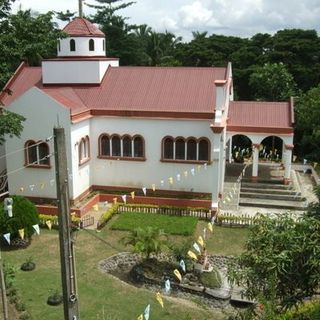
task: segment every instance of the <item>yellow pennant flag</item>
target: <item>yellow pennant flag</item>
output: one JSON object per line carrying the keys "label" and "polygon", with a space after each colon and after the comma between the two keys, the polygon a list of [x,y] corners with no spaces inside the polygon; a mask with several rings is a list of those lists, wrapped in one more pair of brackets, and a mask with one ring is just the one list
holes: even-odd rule
{"label": "yellow pennant flag", "polygon": [[179,270],[175,269],[174,272],[175,275],[179,280],[181,283],[182,277],[180,273]]}
{"label": "yellow pennant flag", "polygon": [[196,255],[193,251],[189,250],[187,254],[188,254],[188,256],[195,260],[199,260],[198,259]]}
{"label": "yellow pennant flag", "polygon": [[142,315],[138,316],[137,320],[143,320],[143,314],[140,314]]}
{"label": "yellow pennant flag", "polygon": [[201,235],[198,237],[197,243],[198,242],[203,248],[204,246],[204,241]]}
{"label": "yellow pennant flag", "polygon": [[316,162],[315,163],[314,161],[313,166],[315,169],[318,164],[317,162]]}
{"label": "yellow pennant flag", "polygon": [[40,188],[43,189],[44,189],[45,185],[45,183],[41,183]]}
{"label": "yellow pennant flag", "polygon": [[131,198],[134,199],[135,197],[135,192],[133,191],[129,194],[131,194]]}
{"label": "yellow pennant flag", "polygon": [[154,184],[152,184],[152,189],[154,193],[156,189],[156,185]]}
{"label": "yellow pennant flag", "polygon": [[156,294],[156,299],[162,307],[163,309],[164,307],[164,305],[163,300],[160,293],[158,291]]}
{"label": "yellow pennant flag", "polygon": [[209,221],[208,225],[208,229],[212,232],[213,232],[213,228],[211,223]]}
{"label": "yellow pennant flag", "polygon": [[52,224],[51,220],[48,220],[47,219],[46,224],[48,227],[50,231],[52,228]]}
{"label": "yellow pennant flag", "polygon": [[23,241],[24,238],[24,229],[19,229],[18,231],[20,236]]}
{"label": "yellow pennant flag", "polygon": [[96,204],[92,207],[94,211],[98,211],[99,209],[98,204]]}
{"label": "yellow pennant flag", "polygon": [[169,184],[173,184],[173,177],[170,177],[168,178]]}
{"label": "yellow pennant flag", "polygon": [[117,204],[117,197],[113,198],[113,203],[116,204]]}
{"label": "yellow pennant flag", "polygon": [[188,171],[184,171],[184,176],[187,177],[188,175]]}
{"label": "yellow pennant flag", "polygon": [[20,187],[20,191],[23,192],[24,190],[24,188],[22,187]]}

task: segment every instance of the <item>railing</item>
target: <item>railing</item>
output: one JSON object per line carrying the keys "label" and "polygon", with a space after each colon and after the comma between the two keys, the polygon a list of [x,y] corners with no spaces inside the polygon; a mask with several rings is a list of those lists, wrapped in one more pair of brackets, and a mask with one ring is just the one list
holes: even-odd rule
{"label": "railing", "polygon": [[211,213],[209,209],[205,208],[193,208],[189,207],[185,208],[181,207],[157,206],[153,206],[131,205],[125,205],[120,204],[118,208],[118,213],[127,212],[133,212],[152,213],[165,215],[180,216],[187,216],[196,217],[200,219],[204,219],[208,220],[211,219]]}
{"label": "railing", "polygon": [[247,214],[237,215],[231,214],[233,213],[224,212],[223,215],[219,214],[216,219],[216,223],[219,225],[231,226],[244,227],[255,225],[263,223],[263,219],[260,217],[255,216],[251,216]]}
{"label": "railing", "polygon": [[0,193],[3,193],[7,191],[8,189],[8,183],[7,172],[5,168],[0,174]]}

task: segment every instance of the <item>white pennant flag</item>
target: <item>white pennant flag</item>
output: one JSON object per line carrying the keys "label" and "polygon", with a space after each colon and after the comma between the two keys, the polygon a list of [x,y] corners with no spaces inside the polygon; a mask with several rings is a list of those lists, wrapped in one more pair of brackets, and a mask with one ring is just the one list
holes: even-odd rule
{"label": "white pennant flag", "polygon": [[306,165],[307,163],[307,159],[303,159],[303,164]]}
{"label": "white pennant flag", "polygon": [[186,271],[186,266],[184,260],[181,260],[180,262],[180,266],[185,274]]}
{"label": "white pennant flag", "polygon": [[121,196],[124,203],[126,204],[126,201],[127,195],[123,195]]}
{"label": "white pennant flag", "polygon": [[177,181],[180,181],[181,179],[181,175],[179,174],[176,175]]}
{"label": "white pennant flag", "polygon": [[7,234],[3,234],[4,237],[10,246],[10,233],[5,233]]}
{"label": "white pennant flag", "polygon": [[193,244],[193,248],[200,254],[201,254],[201,250],[198,244],[196,242]]}
{"label": "white pennant flag", "polygon": [[144,316],[145,320],[149,320],[150,314],[150,303],[146,308],[144,312]]}
{"label": "white pennant flag", "polygon": [[35,186],[34,184],[30,185],[29,186],[30,190],[33,191]]}
{"label": "white pennant flag", "polygon": [[104,203],[104,207],[106,207],[108,205],[108,201],[105,201]]}
{"label": "white pennant flag", "polygon": [[204,228],[203,231],[203,239],[206,240],[206,238],[207,228]]}
{"label": "white pennant flag", "polygon": [[169,279],[168,278],[165,282],[165,291],[167,294],[170,293],[171,289],[171,284]]}
{"label": "white pennant flag", "polygon": [[207,170],[207,163],[204,164],[204,169]]}
{"label": "white pennant flag", "polygon": [[161,180],[160,183],[161,186],[164,186],[164,180]]}
{"label": "white pennant flag", "polygon": [[195,169],[193,167],[190,171],[193,176],[195,175]]}
{"label": "white pennant flag", "polygon": [[38,224],[36,224],[32,226],[34,229],[37,235],[38,234],[39,236],[40,232],[40,229]]}
{"label": "white pennant flag", "polygon": [[143,187],[142,190],[144,194],[144,196],[146,196],[147,190],[147,188],[145,187]]}
{"label": "white pennant flag", "polygon": [[52,179],[50,181],[50,185],[53,186],[55,181],[56,180]]}

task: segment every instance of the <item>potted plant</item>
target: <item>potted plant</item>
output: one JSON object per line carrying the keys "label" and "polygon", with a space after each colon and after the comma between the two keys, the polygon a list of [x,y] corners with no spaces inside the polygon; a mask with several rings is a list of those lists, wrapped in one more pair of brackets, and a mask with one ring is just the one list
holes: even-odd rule
{"label": "potted plant", "polygon": [[26,271],[31,271],[35,269],[36,265],[32,260],[32,257],[29,257],[21,266],[21,270]]}
{"label": "potted plant", "polygon": [[47,302],[47,304],[52,306],[56,306],[61,304],[63,300],[63,298],[61,294],[60,294],[58,290],[56,290],[48,297]]}

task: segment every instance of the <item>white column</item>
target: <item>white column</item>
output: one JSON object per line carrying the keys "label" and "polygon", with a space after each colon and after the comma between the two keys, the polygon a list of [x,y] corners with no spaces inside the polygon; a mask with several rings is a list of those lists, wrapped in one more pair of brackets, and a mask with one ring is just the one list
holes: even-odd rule
{"label": "white column", "polygon": [[226,135],[225,130],[224,130],[221,136],[220,141],[220,180],[219,189],[219,193],[222,197],[224,188],[225,168],[226,150],[226,142],[225,144],[226,139]]}
{"label": "white column", "polygon": [[253,181],[257,181],[258,177],[258,170],[259,152],[259,144],[253,144],[252,147],[253,157],[252,174],[252,179]]}
{"label": "white column", "polygon": [[285,153],[286,150],[284,141],[283,140],[282,147],[282,158],[281,162],[284,166],[285,162],[285,157],[286,151]]}
{"label": "white column", "polygon": [[287,146],[286,147],[285,156],[285,160],[284,167],[285,165],[284,178],[284,184],[288,184],[290,181],[291,166],[292,152],[292,148]]}
{"label": "white column", "polygon": [[229,144],[228,155],[228,162],[231,163],[232,163],[232,135],[229,140]]}

